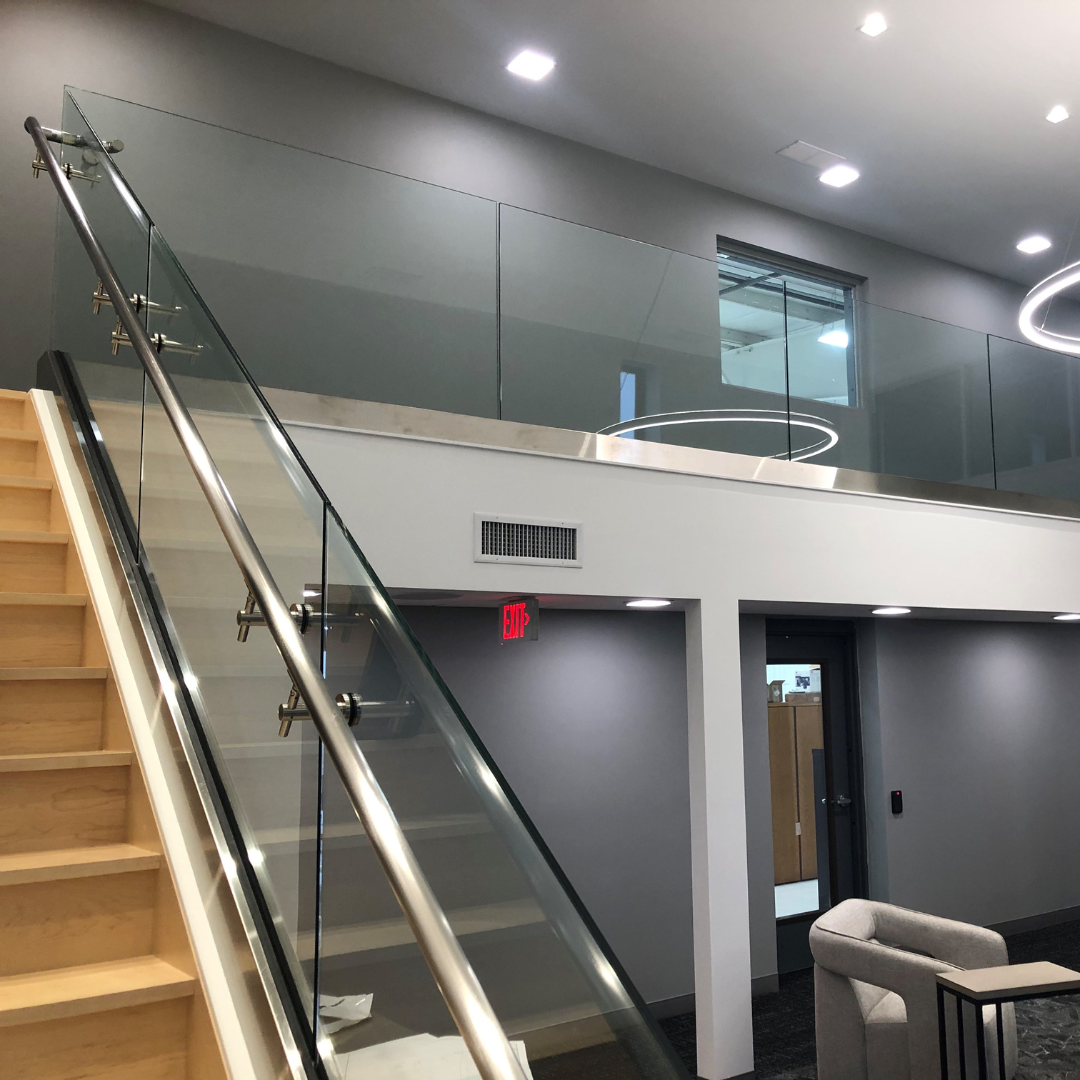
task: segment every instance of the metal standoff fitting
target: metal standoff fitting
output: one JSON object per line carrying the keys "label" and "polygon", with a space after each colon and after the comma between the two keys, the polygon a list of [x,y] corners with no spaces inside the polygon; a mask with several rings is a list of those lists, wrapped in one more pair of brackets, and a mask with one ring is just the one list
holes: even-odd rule
{"label": "metal standoff fitting", "polygon": [[[138,314],[145,311],[171,318],[181,313],[183,309],[180,305],[171,306],[152,301],[142,294],[134,294],[128,298]],[[112,306],[112,301],[99,278],[99,280],[92,298],[94,314],[98,314],[104,305]]]}
{"label": "metal standoff fitting", "polygon": [[[102,179],[99,175],[75,168],[69,163],[65,163],[59,166],[64,175],[69,179],[79,179],[87,181],[92,184],[96,183]],[[32,162],[32,169],[35,180],[39,177],[40,173],[48,169],[48,164],[39,150]],[[96,160],[86,164],[97,164]]]}
{"label": "metal standoff fitting", "polygon": [[279,728],[279,737],[286,738],[290,733],[292,724],[294,720],[310,719],[310,713],[305,706],[300,705],[300,696],[298,690],[294,683],[291,689],[287,702],[279,706],[278,710]]}
{"label": "metal standoff fitting", "polygon": [[[249,590],[248,597],[243,609],[237,612],[236,621],[239,627],[238,642],[246,642],[250,628],[254,626],[266,627],[266,620],[259,610],[254,596]],[[290,606],[289,611],[301,634],[306,633],[317,621],[320,615],[310,604],[294,604]]]}
{"label": "metal standoff fitting", "polygon": [[[160,333],[149,335],[149,340],[155,351],[159,354],[163,352],[173,352],[188,355],[198,355],[204,350],[204,345],[190,344],[172,340]],[[132,346],[132,340],[122,325],[122,321],[118,319],[116,327],[111,336],[112,351],[113,355],[117,355],[121,346]]]}
{"label": "metal standoff fitting", "polygon": [[[47,141],[75,147],[85,147],[89,145],[85,137],[77,135],[61,130],[42,126],[42,131]],[[101,145],[104,150],[111,154],[122,152],[125,146],[121,139],[105,140]]]}
{"label": "metal standoff fitting", "polygon": [[344,718],[350,727],[354,727],[359,723],[361,715],[362,697],[357,693],[343,693],[338,695],[335,700]]}
{"label": "metal standoff fitting", "polygon": [[[294,684],[286,702],[278,707],[279,737],[288,737],[293,722],[311,719],[310,710],[301,702],[298,690]],[[343,717],[352,728],[360,721],[362,700],[360,694],[344,693],[337,696],[336,703]]]}
{"label": "metal standoff fitting", "polygon": [[250,588],[244,608],[237,612],[236,619],[239,628],[237,640],[242,643],[247,641],[250,628],[254,626],[266,626],[265,619],[258,610],[256,598]]}
{"label": "metal standoff fitting", "polygon": [[295,603],[290,605],[289,611],[301,634],[306,634],[313,626],[317,625],[321,614],[309,603]]}

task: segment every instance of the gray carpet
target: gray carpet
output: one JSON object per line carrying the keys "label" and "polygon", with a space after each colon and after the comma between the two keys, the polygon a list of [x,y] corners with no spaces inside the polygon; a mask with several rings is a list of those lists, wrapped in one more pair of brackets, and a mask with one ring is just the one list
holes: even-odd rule
{"label": "gray carpet", "polygon": [[[781,977],[780,992],[753,999],[755,1061],[757,1080],[816,1080],[812,970]],[[1016,1080],[1080,1080],[1080,995],[1017,1004],[1019,1066]],[[1080,971],[1080,920],[1007,938],[1011,963],[1049,960]],[[696,1072],[695,1027],[693,1014],[663,1020],[661,1025],[693,1076]]]}

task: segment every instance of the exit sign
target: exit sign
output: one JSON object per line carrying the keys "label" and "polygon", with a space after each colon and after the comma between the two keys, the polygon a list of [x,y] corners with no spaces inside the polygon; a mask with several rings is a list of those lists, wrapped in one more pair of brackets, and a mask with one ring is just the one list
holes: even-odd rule
{"label": "exit sign", "polygon": [[538,618],[539,606],[537,598],[521,598],[502,604],[500,611],[500,619],[501,641],[538,640]]}

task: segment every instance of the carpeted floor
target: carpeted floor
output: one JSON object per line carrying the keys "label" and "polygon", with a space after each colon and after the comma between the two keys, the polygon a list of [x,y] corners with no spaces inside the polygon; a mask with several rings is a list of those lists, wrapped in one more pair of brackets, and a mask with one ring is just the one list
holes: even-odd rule
{"label": "carpeted floor", "polygon": [[[781,977],[779,993],[754,998],[753,1007],[756,1080],[816,1080],[814,1026],[813,975],[811,970]],[[1080,995],[1017,1004],[1019,1064],[1016,1080],[1080,1080]],[[1080,971],[1080,920],[1041,930],[1011,936],[1007,939],[1011,963],[1049,960]],[[695,1023],[693,1013],[664,1020],[660,1023],[692,1074],[696,1076]]]}

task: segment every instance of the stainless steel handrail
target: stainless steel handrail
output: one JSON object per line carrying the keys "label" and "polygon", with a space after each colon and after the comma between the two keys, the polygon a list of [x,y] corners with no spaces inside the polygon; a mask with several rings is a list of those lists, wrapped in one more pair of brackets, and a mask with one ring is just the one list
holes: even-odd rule
{"label": "stainless steel handrail", "polygon": [[526,1080],[526,1076],[482,988],[429,885],[387,799],[306,648],[285,601],[183,401],[178,394],[109,259],[97,239],[70,182],[53,155],[42,125],[31,115],[24,124],[46,164],[50,176],[141,363],[154,388],[241,571],[256,600],[297,689],[307,705],[317,729],[432,972],[450,1012],[484,1080]]}

